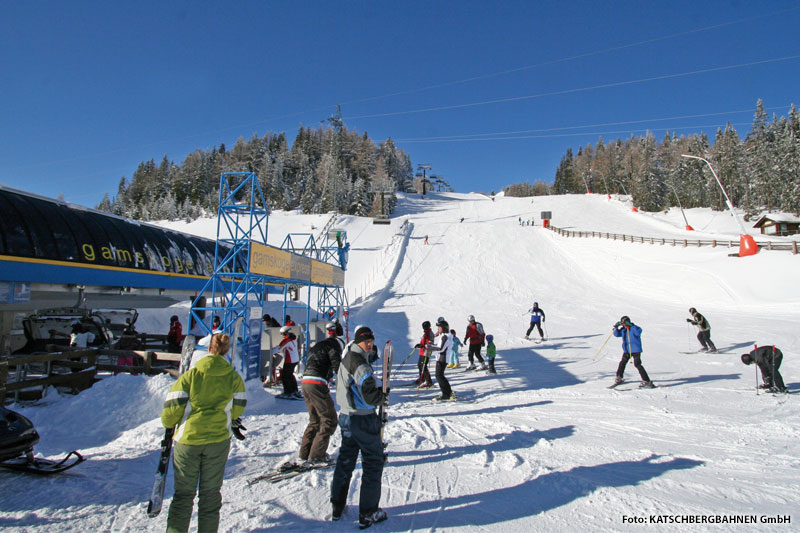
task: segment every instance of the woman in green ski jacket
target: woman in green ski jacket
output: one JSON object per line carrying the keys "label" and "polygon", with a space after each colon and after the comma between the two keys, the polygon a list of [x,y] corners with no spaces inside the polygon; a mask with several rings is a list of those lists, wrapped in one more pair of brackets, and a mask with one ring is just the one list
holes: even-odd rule
{"label": "woman in green ski jacket", "polygon": [[199,492],[198,511],[198,532],[216,532],[219,524],[219,514],[222,502],[221,493],[225,465],[230,447],[231,423],[242,415],[246,404],[246,396],[243,380],[223,356],[230,348],[230,337],[226,334],[214,334],[209,345],[209,355],[199,360],[196,365],[183,374],[172,387],[166,399],[161,416],[162,423],[166,428],[175,427],[173,459],[175,493],[168,513],[167,532],[188,532],[195,494]]}

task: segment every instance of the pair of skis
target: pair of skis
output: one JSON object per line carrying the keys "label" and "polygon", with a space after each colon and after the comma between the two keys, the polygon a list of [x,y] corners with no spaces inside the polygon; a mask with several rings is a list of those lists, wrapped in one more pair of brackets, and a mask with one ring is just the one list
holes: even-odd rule
{"label": "pair of skis", "polygon": [[275,483],[298,476],[306,472],[328,468],[334,466],[335,462],[311,463],[293,463],[289,462],[279,466],[276,470],[260,475],[247,481],[248,486],[264,481]]}

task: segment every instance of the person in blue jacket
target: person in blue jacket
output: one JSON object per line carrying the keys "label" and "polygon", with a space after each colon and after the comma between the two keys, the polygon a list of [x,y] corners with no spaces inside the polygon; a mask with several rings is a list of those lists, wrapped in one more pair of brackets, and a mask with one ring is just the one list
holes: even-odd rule
{"label": "person in blue jacket", "polygon": [[640,375],[642,381],[639,388],[655,388],[641,362],[642,343],[641,338],[642,328],[632,323],[628,316],[622,316],[620,320],[613,327],[613,335],[622,339],[623,354],[617,370],[615,384],[622,383],[625,368],[630,359],[633,358],[634,364]]}
{"label": "person in blue jacket", "polygon": [[538,302],[534,302],[533,307],[527,312],[531,313],[530,326],[527,331],[525,337],[528,340],[535,326],[538,330],[541,340],[544,340],[544,334],[541,325],[545,320],[545,314],[543,310],[539,307]]}

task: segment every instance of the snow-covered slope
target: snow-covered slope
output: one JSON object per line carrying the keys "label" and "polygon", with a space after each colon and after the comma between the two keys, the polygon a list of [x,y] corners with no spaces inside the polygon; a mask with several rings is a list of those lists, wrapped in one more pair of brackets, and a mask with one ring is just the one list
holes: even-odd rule
{"label": "snow-covered slope", "polygon": [[[415,354],[394,379],[382,500],[390,520],[373,527],[376,531],[641,531],[630,519],[654,516],[756,517],[756,524],[707,524],[667,523],[645,526],[655,531],[789,531],[795,526],[761,523],[762,517],[788,516],[800,521],[800,417],[795,396],[756,395],[754,369],[739,362],[739,355],[756,345],[776,344],[786,355],[781,370],[790,389],[799,390],[800,257],[784,252],[762,252],[751,258],[730,258],[728,248],[688,248],[561,237],[539,226],[539,211],[553,210],[553,224],[567,228],[672,237],[684,234],[681,213],[635,214],[624,203],[594,195],[518,199],[468,194],[438,194],[402,199],[391,226],[373,226],[370,220],[343,216],[336,225],[347,230],[352,249],[347,278],[354,322],[368,324],[376,331],[378,343],[393,339],[398,367],[421,335],[421,322],[444,316],[461,337],[472,313],[496,339],[498,376],[449,370],[451,383],[462,402],[432,404],[433,392],[400,386],[415,378]],[[33,419],[43,437],[38,452],[51,457],[78,446],[90,459],[66,475],[45,480],[0,472],[0,525],[11,531],[164,530],[166,517],[147,519],[142,506],[153,479],[160,433],[159,407],[171,379],[117,376],[75,397],[50,397],[43,405],[17,408]],[[307,417],[302,402],[279,403],[257,383],[249,383],[248,440],[233,444],[223,489],[222,531],[348,531],[355,528],[360,470],[356,471],[346,521],[328,523],[330,471],[319,471],[276,485],[247,486],[246,480],[296,452]],[[634,367],[625,370],[631,384],[609,391],[621,350],[618,338],[605,343],[613,325],[624,313],[643,328],[643,364],[659,388],[639,391]],[[689,209],[689,221],[705,235],[738,237],[738,227],[729,215]],[[327,220],[274,212],[270,219],[270,243],[279,244],[286,232],[304,233]],[[685,319],[693,305],[711,321],[713,339],[724,354],[686,354],[700,347]],[[533,300],[546,311],[548,341],[538,345],[524,339]],[[520,226],[517,219],[534,217],[536,227]]]}

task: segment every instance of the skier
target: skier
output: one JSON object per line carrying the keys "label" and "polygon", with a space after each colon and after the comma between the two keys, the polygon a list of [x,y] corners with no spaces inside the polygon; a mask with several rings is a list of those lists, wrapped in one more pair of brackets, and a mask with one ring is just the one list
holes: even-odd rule
{"label": "skier", "polygon": [[458,338],[455,330],[451,328],[450,333],[450,337],[452,341],[452,348],[450,354],[450,364],[448,364],[448,368],[459,368],[460,366],[458,360],[458,353],[461,346],[463,345],[462,341]]}
{"label": "skier", "polygon": [[424,244],[427,245],[428,243],[428,235],[425,235],[424,240]]}
{"label": "skier", "polygon": [[212,320],[212,334],[215,333],[220,332],[221,326],[221,320],[219,316],[215,315]]}
{"label": "skier", "polygon": [[490,334],[486,336],[487,346],[486,354],[489,367],[488,374],[497,374],[494,364],[496,356],[496,347],[493,342],[493,335]]}
{"label": "skier", "polygon": [[360,451],[362,458],[362,468],[359,504],[359,525],[364,528],[387,519],[387,514],[379,506],[381,494],[381,480],[384,464],[384,455],[380,432],[381,423],[375,409],[387,399],[374,376],[367,359],[374,345],[374,335],[369,327],[363,326],[356,329],[354,339],[345,352],[337,374],[336,398],[340,408],[339,425],[342,431],[342,439],[331,486],[332,521],[340,520],[345,509],[352,475]]}
{"label": "skier", "polygon": [[525,338],[528,339],[531,332],[536,326],[540,335],[541,340],[544,341],[544,334],[541,325],[545,320],[545,314],[543,310],[538,307],[538,302],[534,302],[533,307],[527,311],[531,314],[530,325],[526,333]]}
{"label": "skier", "polygon": [[170,319],[170,327],[167,335],[168,351],[171,353],[181,353],[182,330],[182,326],[177,315],[173,315]]}
{"label": "skier", "polygon": [[613,336],[622,338],[623,354],[616,373],[615,386],[623,381],[623,375],[629,359],[633,358],[634,364],[639,373],[642,380],[640,388],[655,388],[641,362],[641,357],[642,347],[641,338],[642,328],[632,323],[628,316],[622,316],[620,320],[613,327]]}
{"label": "skier", "polygon": [[716,352],[716,348],[710,337],[710,325],[705,317],[698,312],[694,307],[690,307],[689,311],[693,318],[687,318],[686,321],[691,324],[697,326],[699,331],[697,337],[702,346],[700,351],[712,353]]}
{"label": "skier", "polygon": [[174,449],[173,453],[175,494],[169,509],[167,531],[188,531],[195,495],[199,489],[198,512],[198,531],[217,531],[222,500],[221,490],[233,426],[243,414],[246,403],[245,387],[241,377],[224,358],[230,346],[230,337],[225,334],[217,334],[212,337],[209,347],[210,356],[204,358],[194,367],[185,372],[171,388],[167,396],[161,416],[162,423],[167,428],[179,426],[174,435]]}
{"label": "skier", "polygon": [[480,370],[486,370],[487,367],[480,353],[482,347],[485,343],[485,335],[483,327],[481,323],[476,321],[474,315],[469,315],[468,320],[468,324],[463,342],[466,344],[469,338],[468,358],[470,363],[466,370],[468,371],[477,369],[473,358],[477,358],[481,365]]}
{"label": "skier", "polygon": [[327,338],[318,342],[310,349],[302,382],[302,390],[309,416],[309,423],[303,435],[298,456],[301,462],[308,461],[314,463],[330,462],[330,456],[326,453],[330,438],[336,430],[338,420],[329,388],[329,383],[338,371],[345,342],[336,335],[336,324],[329,322],[326,326]]}
{"label": "skier", "polygon": [[287,326],[296,326],[297,324],[291,319],[290,315],[287,314],[285,317],[285,321],[284,325]]}
{"label": "skier", "polygon": [[449,325],[442,316],[437,321],[437,332],[436,336],[439,337],[439,346],[434,346],[433,344],[429,345],[430,352],[436,354],[436,377],[442,394],[433,401],[453,401],[456,399],[448,380],[445,376],[445,370],[447,366],[447,359],[452,347],[452,340],[449,331]]}
{"label": "skier", "polygon": [[419,375],[415,383],[420,388],[430,388],[433,386],[431,377],[428,368],[429,354],[425,347],[434,342],[434,335],[429,321],[422,322],[423,335],[419,343],[414,347],[419,349],[419,359],[418,363]]}
{"label": "skier", "polygon": [[302,394],[298,391],[297,382],[294,376],[294,370],[299,360],[299,354],[295,335],[291,331],[291,326],[282,326],[279,331],[283,337],[278,349],[283,358],[283,366],[281,372],[281,379],[283,386],[283,393],[276,397],[283,399],[302,399]]}
{"label": "skier", "polygon": [[742,355],[741,360],[746,366],[755,363],[761,369],[763,384],[758,388],[764,388],[771,392],[788,392],[782,377],[778,370],[782,362],[783,355],[781,351],[773,346],[762,346]]}

